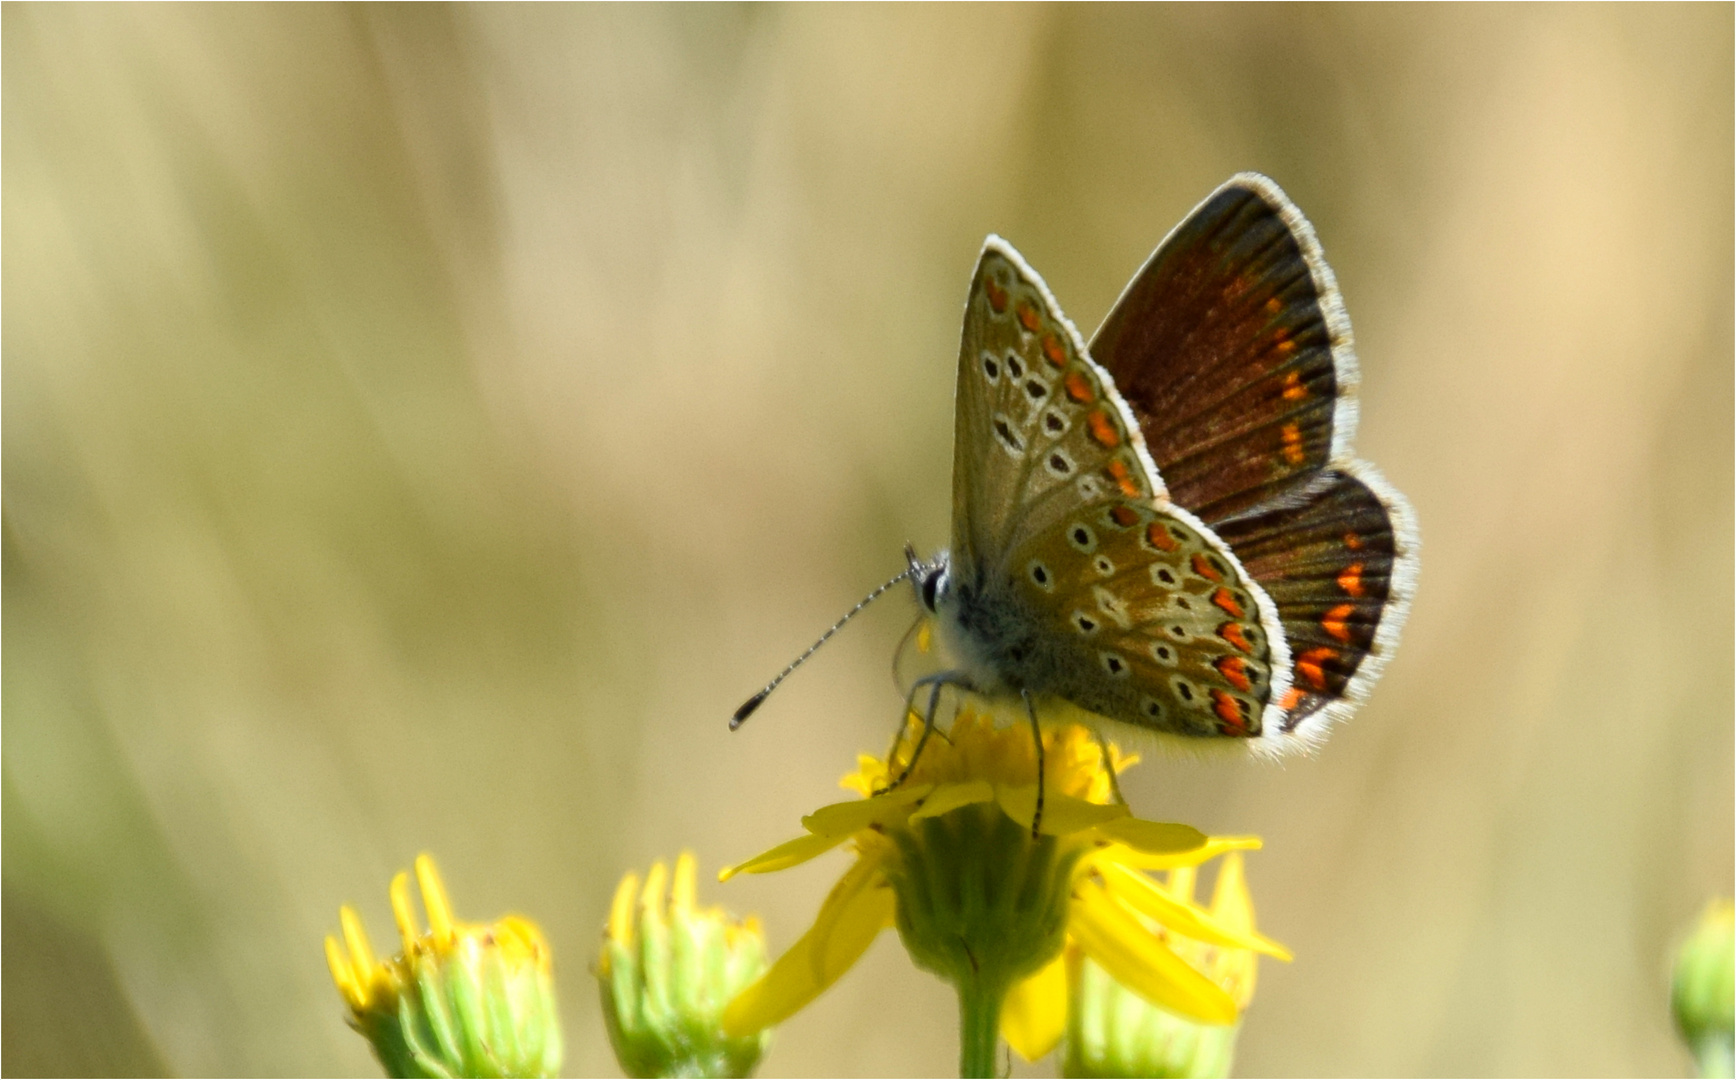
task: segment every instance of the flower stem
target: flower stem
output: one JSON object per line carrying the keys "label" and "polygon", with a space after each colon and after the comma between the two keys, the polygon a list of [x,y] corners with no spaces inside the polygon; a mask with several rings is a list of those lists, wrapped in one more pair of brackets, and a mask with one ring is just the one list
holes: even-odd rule
{"label": "flower stem", "polygon": [[960,1057],[959,1074],[961,1078],[991,1078],[997,1076],[996,1059],[999,1019],[1007,988],[1001,981],[985,977],[986,973],[979,972],[973,977],[960,979],[957,984],[960,1012]]}

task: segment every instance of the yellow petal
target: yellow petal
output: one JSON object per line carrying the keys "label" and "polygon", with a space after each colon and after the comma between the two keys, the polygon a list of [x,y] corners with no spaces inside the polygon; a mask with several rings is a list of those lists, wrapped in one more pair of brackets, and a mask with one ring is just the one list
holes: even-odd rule
{"label": "yellow petal", "polygon": [[809,959],[814,980],[828,984],[836,978],[836,973],[828,978],[827,956],[831,937],[837,929],[840,920],[848,914],[859,894],[867,890],[884,886],[884,878],[880,870],[883,856],[877,852],[862,854],[857,861],[833,887],[807,935],[813,941]]}
{"label": "yellow petal", "polygon": [[1218,869],[1211,908],[1213,917],[1220,925],[1240,930],[1252,930],[1254,923],[1254,913],[1250,896],[1246,884],[1242,855],[1238,852],[1231,852]]}
{"label": "yellow petal", "polygon": [[1134,910],[1185,936],[1211,944],[1260,952],[1288,961],[1293,957],[1284,947],[1248,929],[1238,929],[1224,925],[1197,907],[1177,900],[1142,873],[1104,860],[1096,864],[1111,895]]}
{"label": "yellow petal", "polygon": [[399,871],[394,877],[389,887],[389,895],[396,923],[401,937],[404,955],[408,956],[412,953],[417,939],[420,935],[412,900],[409,893],[408,874]]}
{"label": "yellow petal", "polygon": [[1065,1033],[1067,1018],[1067,994],[1066,949],[1045,967],[1013,987],[1003,1003],[999,1030],[1009,1046],[1027,1061],[1034,1061],[1048,1054],[1058,1043]]}
{"label": "yellow petal", "polygon": [[623,947],[632,948],[634,934],[634,904],[640,881],[636,873],[629,871],[622,879],[618,886],[611,905],[608,923],[608,936]]}
{"label": "yellow petal", "polygon": [[1237,1003],[1224,990],[1183,961],[1099,885],[1086,879],[1077,886],[1067,928],[1081,948],[1119,983],[1158,1006],[1205,1024],[1231,1024],[1238,1016]]}
{"label": "yellow petal", "polygon": [[[1051,789],[1044,794],[1044,806],[1040,832],[1046,835],[1065,836],[1122,819],[1127,819],[1130,812],[1125,805],[1092,803]],[[1028,828],[1035,816],[1036,802],[1036,784],[1024,785],[997,785],[995,791],[997,801],[1010,818]]]}
{"label": "yellow petal", "polygon": [[1194,890],[1197,879],[1197,866],[1184,866],[1171,869],[1167,876],[1168,891],[1178,899],[1189,903],[1193,902]]}
{"label": "yellow petal", "polygon": [[435,942],[443,946],[451,944],[454,934],[454,921],[449,900],[436,866],[431,857],[424,853],[419,854],[415,862],[416,875],[429,921],[431,934]]}
{"label": "yellow petal", "polygon": [[719,881],[726,881],[740,873],[769,873],[800,864],[836,847],[849,837],[848,833],[832,836],[810,834],[788,841],[734,867],[727,867],[719,872]]}
{"label": "yellow petal", "polygon": [[770,970],[736,996],[725,1009],[722,1020],[723,1031],[731,1037],[744,1037],[790,1017],[827,989],[855,963],[883,929],[892,924],[895,898],[874,860],[863,880],[853,880],[857,867],[839,882],[823,906],[814,926],[777,961]]}
{"label": "yellow petal", "polygon": [[1158,823],[1130,817],[1125,817],[1098,825],[1099,833],[1124,845],[1149,855],[1171,855],[1196,851],[1208,842],[1209,838],[1193,827],[1177,823]]}
{"label": "yellow petal", "polygon": [[821,807],[801,820],[803,825],[811,834],[829,836],[845,836],[867,827],[906,817],[910,808],[927,796],[934,789],[932,784],[905,785],[894,791],[867,799],[850,800]]}
{"label": "yellow petal", "polygon": [[684,850],[679,855],[675,866],[673,882],[671,888],[671,910],[683,916],[693,913],[696,904],[696,860],[692,850]]}
{"label": "yellow petal", "polygon": [[986,781],[981,779],[962,783],[943,783],[937,786],[920,807],[910,815],[911,821],[940,816],[960,807],[994,800],[995,794],[993,786]]}
{"label": "yellow petal", "polygon": [[886,781],[886,767],[879,759],[868,754],[858,753],[857,771],[841,778],[840,787],[853,791],[864,798],[870,797],[874,791]]}
{"label": "yellow petal", "polygon": [[345,904],[340,910],[340,923],[345,943],[351,956],[353,969],[357,974],[359,982],[365,982],[377,962],[370,943],[360,918],[352,908]]}
{"label": "yellow petal", "polygon": [[649,925],[656,926],[666,925],[665,907],[668,872],[666,865],[660,860],[653,863],[648,872],[640,897],[640,912],[639,917],[641,926]]}
{"label": "yellow petal", "polygon": [[362,987],[354,976],[339,944],[332,936],[328,935],[325,939],[325,954],[334,983],[351,1008],[359,1012],[367,1007],[367,999]]}
{"label": "yellow petal", "polygon": [[1126,844],[1117,844],[1103,853],[1103,858],[1141,869],[1169,869],[1186,866],[1197,866],[1229,851],[1259,849],[1262,845],[1259,837],[1209,837],[1202,846],[1188,850],[1168,853],[1143,851]]}

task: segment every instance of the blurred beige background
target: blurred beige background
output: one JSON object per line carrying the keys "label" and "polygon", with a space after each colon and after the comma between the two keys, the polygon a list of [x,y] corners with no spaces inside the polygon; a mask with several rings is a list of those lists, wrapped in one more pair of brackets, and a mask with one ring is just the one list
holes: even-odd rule
{"label": "blurred beige background", "polygon": [[[1265,170],[1312,216],[1345,291],[1366,375],[1360,447],[1415,502],[1425,539],[1419,598],[1401,650],[1371,703],[1314,758],[1276,767],[1148,761],[1126,781],[1141,814],[1267,838],[1249,871],[1264,923],[1299,959],[1264,968],[1238,1067],[1241,1074],[1681,1074],[1666,1009],[1667,949],[1708,895],[1732,891],[1732,8],[1698,7],[8,7],[4,9],[4,1070],[378,1075],[363,1042],[346,1029],[319,948],[347,900],[389,941],[388,879],[424,848],[440,859],[461,915],[532,914],[555,944],[572,1074],[613,1073],[587,966],[617,876],[691,845],[708,871],[784,839],[898,716],[887,662],[912,609],[901,597],[854,624],[739,734],[724,729],[729,710],[917,546],[946,542],[952,382],[963,293],[985,232],[1016,242],[1087,331],[1166,230],[1232,171]],[[952,998],[887,936],[835,990],[779,1031],[765,1074],[948,1074],[956,1064]],[[705,887],[705,897],[764,914],[775,949],[795,940],[845,861],[841,854],[784,875]]]}

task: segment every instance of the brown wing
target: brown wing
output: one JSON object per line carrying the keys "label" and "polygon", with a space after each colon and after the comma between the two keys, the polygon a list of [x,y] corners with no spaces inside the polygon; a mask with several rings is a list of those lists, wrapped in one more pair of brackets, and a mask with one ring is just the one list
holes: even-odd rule
{"label": "brown wing", "polygon": [[[1241,174],[1206,199],[1160,246],[1128,287],[1092,341],[1091,355],[1110,372],[1138,419],[1150,452],[1176,503],[1191,510],[1222,536],[1277,605],[1292,654],[1294,686],[1287,696],[1284,728],[1305,733],[1346,712],[1366,693],[1404,622],[1415,572],[1415,533],[1406,501],[1352,454],[1359,380],[1348,317],[1311,226],[1275,184],[1257,174]],[[1362,594],[1346,595],[1338,579],[1360,565]]]}

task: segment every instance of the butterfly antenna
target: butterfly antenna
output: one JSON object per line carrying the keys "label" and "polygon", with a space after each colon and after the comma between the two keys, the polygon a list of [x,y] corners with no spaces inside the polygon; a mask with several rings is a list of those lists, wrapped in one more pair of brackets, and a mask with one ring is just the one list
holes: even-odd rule
{"label": "butterfly antenna", "polygon": [[912,559],[912,565],[871,592],[840,619],[763,688],[747,700],[735,711],[729,726],[732,731],[740,727],[759,707],[774,690],[797,668],[808,659],[853,617],[886,592],[902,581],[908,579],[920,569],[920,564]]}

